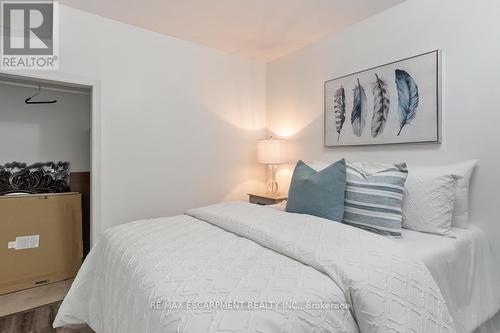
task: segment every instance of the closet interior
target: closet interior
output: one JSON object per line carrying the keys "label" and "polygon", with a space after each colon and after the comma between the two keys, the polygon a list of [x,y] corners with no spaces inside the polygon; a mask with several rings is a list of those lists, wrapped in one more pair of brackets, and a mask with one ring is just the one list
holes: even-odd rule
{"label": "closet interior", "polygon": [[9,74],[0,74],[0,241],[0,259],[11,268],[0,273],[0,294],[7,293],[72,278],[78,270],[90,247],[91,206],[92,88],[88,86]]}

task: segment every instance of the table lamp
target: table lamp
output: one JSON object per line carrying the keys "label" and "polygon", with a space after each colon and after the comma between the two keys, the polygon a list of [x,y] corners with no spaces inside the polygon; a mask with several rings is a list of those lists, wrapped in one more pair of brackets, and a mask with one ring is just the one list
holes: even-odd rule
{"label": "table lamp", "polygon": [[267,183],[267,189],[268,193],[277,194],[279,189],[278,184],[276,180],[276,173],[277,165],[286,163],[286,146],[284,140],[278,140],[271,137],[270,139],[260,140],[258,141],[257,154],[257,158],[259,163],[268,165],[271,172],[271,179]]}

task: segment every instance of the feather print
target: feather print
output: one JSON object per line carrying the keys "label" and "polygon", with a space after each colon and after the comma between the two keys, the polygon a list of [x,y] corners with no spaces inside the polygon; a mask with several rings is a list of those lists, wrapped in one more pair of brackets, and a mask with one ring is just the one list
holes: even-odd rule
{"label": "feather print", "polygon": [[390,103],[388,91],[386,82],[375,74],[376,80],[372,91],[374,98],[374,109],[372,119],[371,129],[371,133],[372,137],[376,137],[380,135],[384,130],[387,119]]}
{"label": "feather print", "polygon": [[340,135],[341,130],[345,121],[345,92],[343,87],[342,86],[338,89],[337,89],[334,95],[334,111],[336,126],[336,130],[338,134],[337,142],[339,141]]}
{"label": "feather print", "polygon": [[418,86],[412,77],[405,70],[395,69],[396,82],[398,95],[398,107],[400,122],[400,127],[399,131],[397,135],[399,136],[402,130],[405,125],[409,125],[415,117],[418,108],[419,100]]}
{"label": "feather print", "polygon": [[360,83],[359,79],[357,79],[357,84],[353,91],[353,107],[351,115],[351,123],[353,128],[353,132],[356,136],[360,137],[361,136],[365,126],[367,113],[366,95],[365,91],[363,87]]}

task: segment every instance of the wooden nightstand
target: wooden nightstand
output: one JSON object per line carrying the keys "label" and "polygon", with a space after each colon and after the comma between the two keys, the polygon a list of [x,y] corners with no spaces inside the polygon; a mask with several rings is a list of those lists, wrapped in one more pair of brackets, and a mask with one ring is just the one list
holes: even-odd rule
{"label": "wooden nightstand", "polygon": [[248,193],[249,197],[249,202],[252,203],[262,205],[270,205],[277,204],[285,200],[287,200],[287,195],[282,193],[273,194],[269,193],[261,192],[263,193]]}

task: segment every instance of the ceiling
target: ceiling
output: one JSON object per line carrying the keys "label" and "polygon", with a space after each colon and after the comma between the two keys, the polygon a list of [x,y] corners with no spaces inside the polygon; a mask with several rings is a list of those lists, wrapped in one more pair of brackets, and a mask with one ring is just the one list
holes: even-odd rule
{"label": "ceiling", "polygon": [[326,36],[398,4],[405,0],[120,0],[60,0],[62,4],[143,28],[197,43],[213,48],[263,62],[268,62],[297,50]]}

